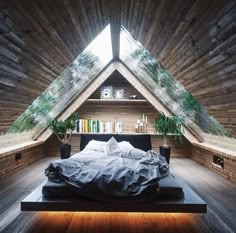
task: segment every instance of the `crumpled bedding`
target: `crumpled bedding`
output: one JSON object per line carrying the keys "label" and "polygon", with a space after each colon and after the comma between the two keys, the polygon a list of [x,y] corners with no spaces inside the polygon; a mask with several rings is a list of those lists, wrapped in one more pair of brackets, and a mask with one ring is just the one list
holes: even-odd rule
{"label": "crumpled bedding", "polygon": [[103,152],[91,151],[93,150],[85,151],[86,150],[80,152],[68,159],[64,160],[57,160],[51,163],[45,171],[45,175],[47,176],[49,181],[58,182],[66,182],[72,189],[78,193],[78,195],[102,201],[111,201],[119,199],[122,200],[148,200],[155,199],[156,190],[159,186],[158,184],[159,180],[169,174],[169,166],[166,162],[165,158],[151,150],[145,153],[147,155],[139,159],[134,159],[108,155]]}

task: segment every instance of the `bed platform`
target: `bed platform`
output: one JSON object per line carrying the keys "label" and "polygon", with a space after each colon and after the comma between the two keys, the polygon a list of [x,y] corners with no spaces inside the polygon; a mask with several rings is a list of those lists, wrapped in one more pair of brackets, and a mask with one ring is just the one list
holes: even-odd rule
{"label": "bed platform", "polygon": [[42,193],[42,189],[45,182],[37,188],[28,196],[21,202],[21,211],[65,211],[98,212],[160,212],[183,213],[206,213],[207,209],[207,205],[192,189],[185,184],[180,181],[177,181],[182,183],[182,187],[185,195],[182,199],[178,200],[170,199],[166,199],[162,198],[155,201],[149,202],[123,202],[125,203],[117,202],[103,202],[92,200],[85,198],[63,198],[65,197],[58,198],[44,197]]}
{"label": "bed platform", "polygon": [[[206,213],[207,209],[207,205],[192,189],[177,178],[173,173],[168,176],[160,180],[159,187],[160,185],[159,196],[153,201],[121,201],[121,200],[106,202],[93,200],[88,198],[76,196],[74,192],[68,188],[68,186],[64,183],[57,183],[46,181],[38,187],[21,202],[21,211],[70,211],[93,212],[160,212],[183,213]],[[80,150],[84,149],[85,145],[91,140],[96,140],[105,141],[109,140],[111,136],[115,137],[117,141],[128,141],[135,147],[147,151],[151,149],[151,144],[150,135],[137,135],[97,134],[89,134],[87,135],[81,135],[81,139]]]}

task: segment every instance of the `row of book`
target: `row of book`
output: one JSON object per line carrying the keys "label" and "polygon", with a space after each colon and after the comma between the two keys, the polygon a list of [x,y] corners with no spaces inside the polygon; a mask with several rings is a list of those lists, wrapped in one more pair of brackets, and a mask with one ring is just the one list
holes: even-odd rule
{"label": "row of book", "polygon": [[116,121],[118,120],[112,121],[103,121],[91,119],[78,119],[76,122],[74,132],[81,133],[122,133],[122,121]]}

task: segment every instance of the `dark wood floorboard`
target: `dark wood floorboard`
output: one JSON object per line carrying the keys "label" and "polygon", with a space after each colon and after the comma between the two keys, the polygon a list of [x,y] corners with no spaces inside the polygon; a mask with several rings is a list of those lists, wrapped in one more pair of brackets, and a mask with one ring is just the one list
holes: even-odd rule
{"label": "dark wood floorboard", "polygon": [[10,176],[0,180],[0,232],[9,233],[13,233],[20,232],[24,233],[28,232],[39,233],[67,233],[80,232],[97,233],[95,232],[110,233],[163,233],[231,233],[236,232],[236,186],[227,180],[189,159],[171,159],[171,169],[195,191],[208,205],[208,214],[170,214],[158,213],[154,214],[144,213],[73,213],[64,212],[62,213],[52,212],[20,212],[20,201],[45,180],[44,173],[45,168],[52,158],[45,158]]}

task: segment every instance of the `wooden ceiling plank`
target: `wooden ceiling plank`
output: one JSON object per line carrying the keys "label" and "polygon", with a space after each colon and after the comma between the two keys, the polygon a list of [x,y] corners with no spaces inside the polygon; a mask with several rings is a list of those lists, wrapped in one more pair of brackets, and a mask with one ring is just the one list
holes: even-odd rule
{"label": "wooden ceiling plank", "polygon": [[162,13],[166,4],[166,1],[156,1],[156,4],[150,9],[149,13],[149,17],[150,19],[146,28],[145,34],[145,38],[143,42],[144,47],[148,49],[151,53],[151,49],[150,42],[153,37],[154,42],[157,39],[158,33],[161,27],[160,22],[161,22],[160,20],[162,16]]}
{"label": "wooden ceiling plank", "polygon": [[88,43],[86,40],[85,35],[84,37],[83,32],[81,28],[80,21],[78,17],[78,15],[76,11],[75,12],[75,8],[72,4],[72,1],[70,0],[65,0],[64,3],[65,1],[65,6],[66,6],[68,10],[69,16],[70,17],[77,32],[79,37],[79,40],[77,41],[82,41],[79,43],[82,43],[83,47],[86,47]]}
{"label": "wooden ceiling plank", "polygon": [[[9,51],[10,52],[15,52],[20,58],[22,50],[22,49],[27,51],[27,53],[34,53],[40,46],[39,44],[35,44],[35,41],[37,41],[39,37],[40,36],[35,36],[34,39],[30,40],[31,39],[31,35],[30,37],[28,33],[27,36],[24,36],[25,45],[21,47],[19,47],[15,44],[14,44],[8,39],[0,35],[0,41]],[[41,55],[40,57],[43,62],[52,70],[57,72],[58,74],[58,69],[55,68],[55,64],[57,67],[61,67],[56,63],[56,65],[54,62],[50,62],[52,59],[49,58],[48,53],[43,52],[43,53],[39,51],[38,53]],[[6,25],[9,27],[13,27],[10,29],[15,31],[13,32],[19,34],[23,34],[19,32],[21,31],[20,30],[16,24],[12,21],[8,20],[10,24],[11,25]],[[6,14],[6,15],[8,18],[10,17]],[[25,46],[29,44],[31,45],[29,46]],[[33,45],[33,49],[32,47]]]}
{"label": "wooden ceiling plank", "polygon": [[[39,33],[46,34],[48,38],[48,41],[45,40],[45,43],[52,41],[57,52],[61,54],[59,55],[62,56],[67,64],[74,60],[74,56],[71,52],[67,45],[57,30],[57,28],[55,24],[54,25],[55,20],[58,20],[54,14],[54,10],[53,12],[54,7],[51,5],[49,0],[47,5],[46,6],[45,2],[41,2],[35,3],[37,2],[32,2],[32,7],[34,10],[35,15],[37,19],[40,24],[38,24],[36,20],[32,19],[33,24],[35,29],[36,27],[38,32]],[[29,18],[32,18],[32,15],[28,15]]]}
{"label": "wooden ceiling plank", "polygon": [[15,82],[11,81],[8,79],[1,77],[0,78],[0,84],[1,84],[12,87],[16,87],[16,86]]}
{"label": "wooden ceiling plank", "polygon": [[[207,19],[208,18],[215,15],[216,12],[221,8],[223,3],[219,1],[217,4],[210,2],[204,7],[201,5],[197,7],[200,9],[198,15],[201,12],[202,17],[196,18],[195,19],[191,25],[185,35],[189,35],[188,39],[187,37],[188,46],[186,46],[186,40],[182,40],[183,43],[181,45],[178,50],[178,53],[175,53],[175,55],[179,55],[183,54],[183,57],[179,56],[178,59],[174,58],[174,60],[177,60],[181,65],[181,58],[185,60],[185,54],[187,53],[191,53],[191,56],[187,56],[195,59],[191,59],[193,62],[198,59],[200,59],[200,57],[206,53],[209,48],[209,38],[208,34],[209,28],[208,24],[205,23]],[[185,65],[187,68],[190,64],[186,62],[185,61]],[[171,68],[166,63],[167,68],[171,70]],[[172,63],[172,61],[170,58],[169,62]],[[202,43],[203,47],[200,47]],[[204,41],[205,38],[205,43]],[[174,69],[177,70],[179,69]]]}
{"label": "wooden ceiling plank", "polygon": [[[153,52],[154,50],[156,55],[157,53],[159,58],[162,51],[168,44],[172,37],[175,33],[176,30],[184,19],[185,19],[186,14],[188,13],[195,0],[191,0],[187,1],[183,0],[181,1],[176,1],[170,12],[165,21],[165,25],[162,27],[166,29],[167,30],[161,30],[160,34],[159,34],[156,42],[153,47]],[[162,40],[162,38],[165,38],[165,40]],[[184,9],[183,7],[184,4]]]}
{"label": "wooden ceiling plank", "polygon": [[[175,44],[171,44],[175,46],[174,47],[169,49],[173,52],[168,51],[168,55],[165,55],[166,58],[164,63],[162,64],[169,68],[170,70],[170,65],[167,63],[171,63],[173,64],[172,60],[176,61],[175,56],[180,54],[181,50],[185,49],[186,51],[186,43],[192,45],[191,38],[196,29],[194,28],[197,28],[201,30],[202,26],[206,28],[206,24],[202,23],[207,18],[203,17],[199,17],[198,19],[198,16],[203,14],[209,7],[210,2],[207,2],[207,3],[203,5],[200,1],[197,1],[192,8],[189,13],[186,17],[186,22],[187,22],[185,31],[178,31],[178,36],[176,36]],[[184,51],[181,52],[184,53]]]}
{"label": "wooden ceiling plank", "polygon": [[[32,53],[36,51],[33,50],[32,52],[31,45],[34,45],[36,41],[38,41],[40,37],[40,35],[39,33],[35,34],[32,30],[31,32],[26,34],[24,35],[24,40],[28,38],[32,38],[32,40],[29,40],[24,43],[20,46],[23,50],[23,47],[28,52]],[[8,15],[10,17],[17,22],[21,22],[22,20],[22,14],[18,11],[15,10],[10,12],[12,13]],[[44,45],[48,46],[48,44],[51,44],[51,39],[49,38],[46,39],[48,40],[41,40],[41,42],[39,42],[44,44],[42,45],[38,44],[37,47],[43,46]],[[37,18],[42,25],[44,21],[38,14],[38,11],[37,10],[33,13],[37,15]],[[45,32],[44,29],[43,29],[38,26],[34,25],[34,30],[43,31]],[[62,49],[58,49],[58,50],[60,53],[60,58],[65,56]],[[50,36],[53,32],[53,30],[52,29],[51,34],[47,32],[46,34]],[[41,51],[38,55],[39,58],[41,54]],[[32,22],[28,20],[27,23]],[[16,29],[15,25],[14,27],[14,31]],[[53,46],[55,47],[55,42]],[[33,9],[34,9],[33,5],[32,8]],[[46,25],[49,23],[45,23]],[[46,53],[42,53],[43,55]],[[68,59],[68,63],[70,62]],[[25,28],[21,29],[24,30],[24,29]],[[52,53],[47,53],[50,54]],[[43,57],[42,55],[41,58]],[[27,20],[26,18],[25,20]],[[27,43],[27,47],[26,45]],[[19,26],[19,23],[18,24]],[[42,36],[42,33],[41,34]],[[26,35],[26,38],[25,36]],[[35,50],[35,47],[34,48]]]}
{"label": "wooden ceiling plank", "polygon": [[88,39],[90,42],[93,38],[94,40],[94,28],[93,21],[91,24],[87,13],[87,10],[85,6],[84,1],[79,1],[79,7],[81,15],[81,16],[83,19],[85,26],[86,31],[88,34]]}
{"label": "wooden ceiling plank", "polygon": [[145,27],[147,20],[146,20],[148,13],[149,15],[149,10],[152,5],[153,1],[149,1],[151,0],[147,1],[144,1],[144,7],[143,12],[141,17],[141,21],[138,27],[139,31],[138,29],[138,34],[136,35],[136,39],[141,42],[143,42],[144,41]]}

